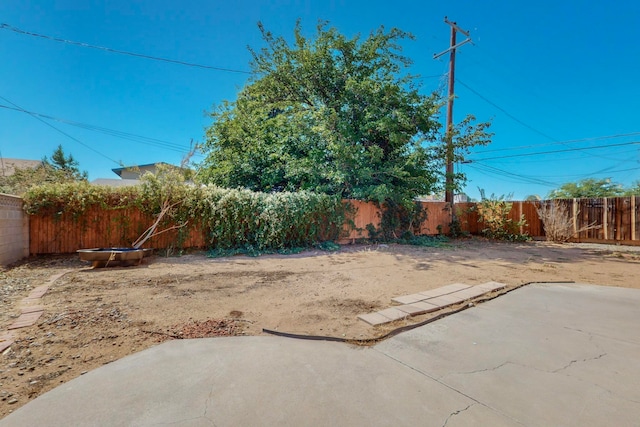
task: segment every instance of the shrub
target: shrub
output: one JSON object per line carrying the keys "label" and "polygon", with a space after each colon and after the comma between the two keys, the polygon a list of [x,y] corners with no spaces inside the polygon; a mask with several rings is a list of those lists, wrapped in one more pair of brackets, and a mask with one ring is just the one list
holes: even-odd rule
{"label": "shrub", "polygon": [[238,189],[225,189],[215,186],[197,186],[187,184],[169,172],[157,175],[144,174],[141,185],[136,187],[114,188],[91,185],[87,183],[51,184],[34,187],[25,196],[25,208],[29,214],[54,215],[71,214],[78,219],[93,206],[108,210],[135,208],[158,217],[158,230],[185,225],[178,232],[186,235],[189,228],[200,225],[207,235],[209,246],[223,249],[242,248],[253,251],[279,250],[310,246],[319,242],[337,239],[342,231],[348,209],[338,197],[303,191],[294,193],[264,193]]}
{"label": "shrub", "polygon": [[[538,215],[543,223],[545,234],[547,240],[561,243],[566,242],[572,238],[576,234],[580,232],[599,227],[595,226],[595,222],[579,229],[574,230],[574,225],[573,218],[566,204],[559,200],[548,200],[540,203],[536,208]],[[579,213],[579,209],[575,214],[577,216]]]}
{"label": "shrub", "polygon": [[511,217],[512,203],[505,200],[505,196],[496,197],[493,193],[489,198],[485,197],[485,191],[480,188],[481,200],[476,206],[480,222],[484,223],[484,227],[481,231],[484,236],[491,239],[501,240],[518,241],[528,240],[529,236],[525,233],[520,233],[520,228],[526,226],[526,221],[523,214],[516,222]]}

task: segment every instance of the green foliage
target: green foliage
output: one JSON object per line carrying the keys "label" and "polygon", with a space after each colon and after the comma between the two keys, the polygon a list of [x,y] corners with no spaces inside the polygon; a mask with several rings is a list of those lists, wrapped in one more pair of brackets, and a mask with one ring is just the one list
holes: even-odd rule
{"label": "green foliage", "polygon": [[77,161],[70,155],[66,157],[61,145],[52,154],[51,161],[45,156],[41,164],[34,168],[27,167],[23,168],[15,168],[13,174],[8,176],[0,176],[0,193],[12,194],[22,196],[32,187],[46,183],[69,183],[87,180],[87,171],[80,172]]}
{"label": "green foliage", "polygon": [[340,235],[344,221],[346,209],[339,198],[302,191],[297,193],[284,192],[271,194],[239,189],[224,189],[214,186],[206,186],[198,189],[198,200],[194,201],[192,215],[201,215],[202,222],[210,232],[211,245],[221,249],[244,248],[248,250],[263,251],[267,249],[280,249],[296,247],[308,247],[319,241],[334,240]]}
{"label": "green foliage", "polygon": [[393,243],[403,244],[416,246],[427,247],[441,247],[446,246],[449,241],[449,239],[445,236],[440,235],[436,236],[431,236],[419,235],[421,236],[410,235],[393,241]]}
{"label": "green foliage", "polygon": [[636,196],[640,196],[640,180],[635,182],[634,182],[631,187],[627,188],[624,192],[624,196],[632,196],[632,195]]}
{"label": "green foliage", "polygon": [[[431,193],[441,186],[444,154],[438,141],[440,99],[436,96],[419,94],[416,77],[401,74],[412,62],[402,55],[400,43],[413,36],[394,28],[386,33],[382,27],[365,38],[348,38],[321,22],[313,39],[305,37],[299,22],[294,29],[294,41],[291,45],[282,37],[276,37],[259,24],[266,47],[258,51],[251,50],[253,75],[248,85],[239,92],[236,102],[225,101],[212,115],[213,123],[208,130],[203,147],[207,155],[197,179],[226,187],[239,187],[258,191],[273,192],[306,190],[349,198],[403,204],[418,195]],[[486,124],[471,127],[469,117],[458,130],[455,140],[461,154],[466,147],[487,142]]]}
{"label": "green foliage", "polygon": [[32,188],[25,196],[26,211],[31,214],[47,214],[60,215],[66,212],[78,217],[90,208],[117,209],[136,207],[147,213],[157,215],[164,206],[171,205],[161,225],[166,226],[188,222],[192,226],[199,225],[208,234],[210,246],[221,249],[242,248],[246,251],[282,250],[299,247],[310,247],[319,242],[337,239],[341,233],[348,207],[337,197],[306,192],[270,194],[237,189],[223,189],[219,187],[186,185],[169,169],[157,175],[145,174],[139,187],[114,188],[90,185],[85,182],[58,184],[48,184]]}
{"label": "green foliage", "polygon": [[496,197],[493,193],[488,199],[483,189],[479,189],[481,196],[481,201],[475,206],[479,215],[479,221],[483,223],[484,227],[481,232],[485,237],[498,240],[519,241],[529,240],[529,235],[520,233],[520,228],[527,225],[523,214],[520,216],[519,220],[515,221],[511,218],[512,203],[505,200],[505,196]]}
{"label": "green foliage", "polygon": [[30,214],[56,214],[69,213],[75,216],[83,214],[87,209],[96,206],[106,209],[121,209],[131,207],[140,207],[140,189],[136,187],[127,187],[115,188],[92,185],[85,181],[61,183],[48,183],[31,187],[23,196],[26,212]]}
{"label": "green foliage", "polygon": [[548,196],[549,199],[587,198],[617,197],[625,195],[625,191],[622,185],[618,183],[612,182],[610,178],[603,179],[589,178],[573,183],[565,183],[559,188],[550,192]]}
{"label": "green foliage", "polygon": [[392,200],[388,200],[382,206],[378,205],[381,213],[380,227],[376,228],[372,223],[366,225],[366,229],[368,233],[368,239],[373,242],[385,242],[396,241],[399,239],[408,239],[420,233],[420,226],[427,218],[427,211],[420,202],[410,201],[400,204]]}
{"label": "green foliage", "polygon": [[76,181],[83,180],[87,180],[88,175],[86,171],[80,171],[78,161],[76,161],[70,153],[67,157],[61,145],[59,145],[52,155],[50,160],[45,156],[42,161],[44,166],[53,170],[56,174],[65,178],[65,180]]}

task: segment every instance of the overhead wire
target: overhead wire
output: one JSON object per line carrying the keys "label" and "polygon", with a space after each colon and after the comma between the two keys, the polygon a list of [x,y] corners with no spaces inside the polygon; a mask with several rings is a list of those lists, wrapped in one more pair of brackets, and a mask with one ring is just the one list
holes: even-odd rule
{"label": "overhead wire", "polygon": [[83,123],[61,118],[45,114],[35,112],[0,104],[0,108],[22,112],[30,115],[39,117],[88,130],[98,132],[123,139],[164,149],[176,152],[184,153],[186,151],[190,150],[190,147],[167,141],[126,132],[88,124]]}
{"label": "overhead wire", "polygon": [[513,120],[525,127],[542,136],[553,141],[557,141],[557,139],[541,131],[519,119],[511,114],[503,108],[493,102],[478,92],[462,81],[457,78],[454,80],[466,88],[477,96],[503,113]]}
{"label": "overhead wire", "polygon": [[46,121],[34,114],[33,114],[1,95],[0,94],[0,99],[1,99],[17,108],[18,109],[28,114],[35,119],[65,136],[88,149],[99,155],[104,158],[109,160],[119,165],[120,163],[94,148],[78,139],[67,133],[57,127]]}
{"label": "overhead wire", "polygon": [[514,182],[521,182],[540,185],[555,187],[560,184],[531,176],[509,172],[501,169],[486,165],[480,164],[467,164],[466,166],[472,169],[477,170],[481,172],[488,173],[499,176],[503,178],[505,177],[513,179],[518,179]]}
{"label": "overhead wire", "polygon": [[[520,150],[550,146],[559,145],[564,145],[582,142],[594,141],[612,139],[628,137],[640,135],[640,131],[638,132],[632,132],[628,133],[586,138],[576,139],[538,144],[534,144],[522,146],[489,149],[487,150],[483,149],[482,154],[491,152],[510,151]],[[472,152],[471,154],[477,154]]]}
{"label": "overhead wire", "polygon": [[0,23],[0,29],[5,29],[19,34],[31,36],[67,44],[94,49],[100,50],[108,52],[159,61],[186,66],[225,72],[245,74],[253,74],[249,71],[228,68],[206,65],[160,57],[144,54],[132,52],[81,42],[74,41],[28,31],[17,28],[5,23]]}
{"label": "overhead wire", "polygon": [[471,159],[472,163],[473,162],[492,160],[510,158],[521,157],[525,157],[539,155],[553,154],[567,152],[574,152],[591,150],[603,148],[607,148],[640,144],[640,141],[633,141],[629,142],[594,146],[586,147],[575,147],[559,150],[552,150],[539,152],[515,154],[500,156],[489,157],[477,159]]}

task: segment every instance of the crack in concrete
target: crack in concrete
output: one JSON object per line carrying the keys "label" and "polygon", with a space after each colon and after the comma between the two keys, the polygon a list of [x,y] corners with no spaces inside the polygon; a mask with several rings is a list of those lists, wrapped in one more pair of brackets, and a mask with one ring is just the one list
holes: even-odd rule
{"label": "crack in concrete", "polygon": [[463,375],[479,373],[484,372],[493,371],[498,369],[509,364],[513,364],[518,365],[514,363],[509,361],[506,361],[494,367],[487,368],[464,372],[456,372],[445,375],[445,376],[452,375]]}
{"label": "crack in concrete", "polygon": [[553,373],[557,373],[567,369],[573,365],[577,363],[582,363],[597,360],[607,355],[607,353],[601,353],[600,355],[590,358],[588,358],[580,360],[575,359],[570,361],[568,364],[563,367],[549,372]]}
{"label": "crack in concrete", "polygon": [[[206,419],[210,422],[213,427],[217,426],[216,425],[215,421],[208,416],[209,407],[209,403],[211,402],[215,387],[215,381],[211,381],[211,387],[208,395],[206,401],[205,399],[204,411],[202,415],[202,417]],[[215,364],[213,363],[208,366],[207,366],[206,370],[209,371],[214,368]]]}
{"label": "crack in concrete", "polygon": [[563,328],[569,330],[586,334],[591,338],[595,336],[615,341],[622,342],[628,344],[636,345],[640,344],[640,342],[636,341],[628,340],[615,337],[599,333],[586,331],[578,328],[574,328],[566,326],[563,326]]}
{"label": "crack in concrete", "polygon": [[446,427],[446,426],[451,418],[460,414],[461,413],[466,411],[476,404],[477,403],[472,403],[466,407],[462,409],[457,410],[451,413],[447,418],[442,426],[442,427]]}
{"label": "crack in concrete", "polygon": [[[399,364],[416,372],[459,394],[474,402],[470,406],[476,404],[480,405],[513,421],[519,425],[524,425],[524,424],[510,415],[503,412],[482,402],[458,389],[437,378],[432,376],[427,373],[396,358],[391,355],[377,349],[373,346],[373,350],[383,355]],[[510,363],[509,361],[504,363]]]}
{"label": "crack in concrete", "polygon": [[180,425],[186,422],[198,420],[203,419],[203,418],[207,420],[215,427],[215,424],[209,419],[205,417],[199,416],[195,417],[176,420],[175,421],[159,423],[154,424],[154,425],[159,426],[163,426]]}

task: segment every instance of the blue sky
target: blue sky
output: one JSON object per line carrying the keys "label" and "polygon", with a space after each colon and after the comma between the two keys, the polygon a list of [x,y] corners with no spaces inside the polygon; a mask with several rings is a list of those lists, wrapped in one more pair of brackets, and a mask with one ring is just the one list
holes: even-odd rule
{"label": "blue sky", "polygon": [[[630,186],[640,175],[640,131],[640,83],[637,76],[640,69],[640,3],[628,1],[441,1],[209,1],[55,1],[3,0],[0,4],[0,22],[25,31],[124,51],[247,72],[251,58],[246,46],[263,47],[256,24],[259,20],[275,34],[290,37],[298,17],[309,35],[321,18],[347,35],[366,34],[382,25],[414,33],[416,40],[404,43],[404,53],[415,61],[409,72],[421,75],[424,93],[446,88],[447,56],[435,61],[432,55],[448,48],[450,29],[443,21],[445,15],[470,32],[475,45],[463,45],[457,53],[455,121],[473,113],[480,121],[492,120],[493,143],[474,150],[469,163],[456,166],[470,177],[465,192],[478,198],[478,186],[495,195],[511,194],[517,199],[534,193],[543,196],[563,183],[591,177],[608,179]],[[158,162],[179,163],[191,141],[202,141],[211,119],[205,114],[225,99],[233,100],[249,75],[191,67],[91,49],[0,29],[0,156],[7,158],[42,159],[60,144],[78,160],[91,179],[117,177],[110,171],[121,163],[128,165]],[[5,107],[17,108],[60,119],[40,118],[48,125],[26,113]]]}

